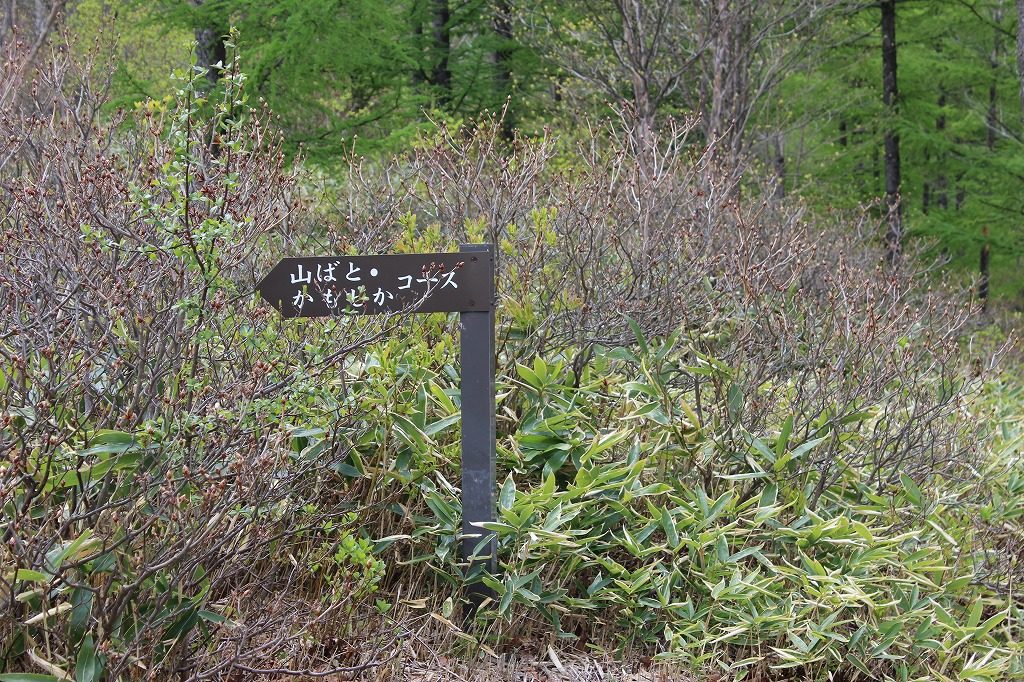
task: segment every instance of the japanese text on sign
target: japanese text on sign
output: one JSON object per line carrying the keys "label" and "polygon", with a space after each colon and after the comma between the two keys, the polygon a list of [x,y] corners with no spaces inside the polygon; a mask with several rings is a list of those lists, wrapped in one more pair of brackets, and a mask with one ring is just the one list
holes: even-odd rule
{"label": "japanese text on sign", "polygon": [[410,310],[421,312],[441,312],[485,310],[490,303],[489,265],[478,261],[476,256],[463,253],[440,253],[375,256],[285,258],[257,285],[260,294],[286,317],[305,317],[347,314],[384,314]]}

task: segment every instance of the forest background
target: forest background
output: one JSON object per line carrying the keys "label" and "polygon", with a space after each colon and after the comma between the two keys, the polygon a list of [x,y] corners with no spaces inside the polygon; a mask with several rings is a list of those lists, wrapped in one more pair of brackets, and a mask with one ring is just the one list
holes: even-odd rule
{"label": "forest background", "polygon": [[[1022,266],[1024,85],[1020,75],[1024,53],[1019,0],[930,0],[869,3],[834,0],[811,2],[698,2],[684,8],[666,0],[595,2],[414,1],[381,3],[367,0],[141,2],[86,0],[68,5],[69,25],[81,40],[101,39],[119,45],[110,108],[170,95],[168,75],[199,37],[198,62],[205,66],[227,60],[223,40],[230,26],[239,28],[251,88],[280,118],[287,149],[323,166],[337,168],[352,153],[374,155],[403,148],[437,121],[456,124],[503,111],[503,135],[535,136],[549,128],[569,145],[582,129],[626,104],[647,129],[670,117],[699,117],[699,140],[714,140],[722,162],[758,168],[755,177],[774,184],[774,197],[797,194],[819,212],[869,206],[881,223],[893,216],[895,231],[928,246],[939,265],[974,278],[990,276],[992,295],[1012,309],[1023,304]],[[47,14],[35,7],[38,22]]]}
{"label": "forest background", "polygon": [[[1014,336],[1023,304],[1024,0],[17,0],[4,0],[0,15],[0,682],[240,679],[501,679],[520,674],[565,679],[1013,680],[1023,678],[1024,388]],[[460,390],[456,316],[336,316],[310,321],[283,321],[253,293],[259,278],[283,255],[450,251],[466,241],[496,245],[497,520],[498,572],[463,561],[459,483]],[[462,621],[463,586],[482,581],[495,597]]]}

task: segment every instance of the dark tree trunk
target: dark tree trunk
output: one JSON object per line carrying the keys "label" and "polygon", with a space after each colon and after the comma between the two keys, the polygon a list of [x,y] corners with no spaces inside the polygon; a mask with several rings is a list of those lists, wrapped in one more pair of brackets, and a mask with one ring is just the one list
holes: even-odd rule
{"label": "dark tree trunk", "polygon": [[[937,158],[933,158],[929,152],[927,159],[930,167],[932,162],[937,163],[937,171],[932,182],[925,181],[923,188],[923,212],[927,214],[933,204],[943,210],[948,208],[948,195],[947,191],[948,181],[944,171],[946,158],[944,152],[940,151]],[[935,122],[936,137],[941,141],[945,136],[946,122],[945,109],[947,98],[945,87],[940,85],[940,93],[937,100],[938,112]]]}
{"label": "dark tree trunk", "polygon": [[[945,162],[945,155],[941,154],[939,160],[940,169],[936,177],[934,197],[935,201],[939,208],[944,210],[948,208],[948,180],[943,169]],[[946,124],[945,108],[947,100],[947,96],[944,88],[940,88],[940,93],[938,101],[938,105],[940,110],[936,122],[936,129],[941,139],[944,135]]]}
{"label": "dark tree trunk", "polygon": [[420,6],[417,2],[413,4],[412,22],[414,35],[414,44],[416,47],[419,58],[412,75],[412,81],[414,85],[419,85],[427,81],[426,62],[423,58],[424,49],[423,26],[423,17],[420,11]]}
{"label": "dark tree trunk", "polygon": [[987,115],[987,139],[986,137],[987,146],[990,151],[994,150],[996,141],[996,131],[998,122],[997,109],[997,87],[994,81],[989,85],[989,103]]}
{"label": "dark tree trunk", "polygon": [[902,247],[903,227],[902,222],[900,145],[899,136],[896,130],[896,117],[898,109],[897,58],[896,27],[896,7],[895,0],[882,0],[880,4],[881,15],[883,77],[883,100],[887,110],[888,121],[884,139],[885,157],[885,191],[888,225],[886,236],[886,245],[890,264],[896,264],[900,258]]}
{"label": "dark tree trunk", "polygon": [[784,198],[786,193],[785,187],[786,163],[782,133],[777,133],[774,137],[774,180],[773,197],[778,200]]}
{"label": "dark tree trunk", "polygon": [[3,24],[0,28],[3,31],[0,34],[0,47],[10,38],[13,33],[14,27],[16,23],[16,10],[17,12],[16,0],[6,0],[4,3],[4,9]]}
{"label": "dark tree trunk", "polygon": [[[227,60],[227,53],[224,33],[220,28],[213,26],[204,26],[195,28],[197,65],[207,68],[206,77],[211,88],[215,87],[221,75],[221,69]],[[193,4],[198,7],[204,4],[206,0],[193,0]]]}
{"label": "dark tree trunk", "polygon": [[985,240],[982,246],[980,254],[980,276],[978,284],[978,293],[981,303],[983,312],[987,312],[987,308],[989,295],[989,276],[990,254],[990,246],[988,242],[988,228],[983,228],[983,235]]}
{"label": "dark tree trunk", "polygon": [[502,121],[502,137],[507,141],[512,141],[514,132],[514,125],[513,108],[511,100],[512,90],[512,73],[510,60],[513,44],[511,9],[508,0],[496,0],[492,26],[498,41],[498,46],[494,53],[496,89],[503,99],[509,98],[505,106]]}
{"label": "dark tree trunk", "polygon": [[[997,86],[998,70],[1003,51],[1003,44],[1000,33],[996,31],[994,35],[992,51],[990,59],[990,67],[992,74],[988,94],[987,129],[987,145],[989,150],[994,150],[996,142],[996,133],[998,125]],[[995,7],[993,11],[992,20],[997,26],[1003,22],[1003,11],[1001,7]]]}
{"label": "dark tree trunk", "polygon": [[197,63],[207,69],[206,74],[210,87],[215,87],[221,75],[221,69],[227,58],[226,47],[223,35],[218,30],[211,28],[198,28],[195,33],[197,44]]}
{"label": "dark tree trunk", "polygon": [[1018,16],[1017,33],[1017,59],[1018,75],[1020,82],[1020,96],[1022,115],[1024,115],[1024,0],[1016,0]]}
{"label": "dark tree trunk", "polygon": [[448,104],[451,100],[450,43],[450,8],[447,0],[433,0],[432,7],[432,24],[435,59],[431,80],[433,84],[440,89],[439,98],[442,104]]}

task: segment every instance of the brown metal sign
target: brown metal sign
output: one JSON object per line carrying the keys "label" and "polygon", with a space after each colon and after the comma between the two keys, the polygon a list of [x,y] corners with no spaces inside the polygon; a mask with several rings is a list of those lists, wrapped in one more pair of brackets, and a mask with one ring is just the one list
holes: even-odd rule
{"label": "brown metal sign", "polygon": [[257,284],[261,296],[285,317],[321,317],[351,314],[384,314],[404,312],[483,312],[492,309],[492,265],[489,259],[473,253],[419,253],[370,256],[341,256],[284,258]]}

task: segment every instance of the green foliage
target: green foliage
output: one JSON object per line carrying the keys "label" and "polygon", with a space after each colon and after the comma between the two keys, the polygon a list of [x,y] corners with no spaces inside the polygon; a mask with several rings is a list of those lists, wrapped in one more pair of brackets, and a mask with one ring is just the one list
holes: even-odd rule
{"label": "green foliage", "polygon": [[1024,211],[1019,189],[1024,155],[1020,84],[1014,61],[1015,12],[1002,2],[935,2],[923,4],[897,3],[898,80],[900,93],[895,121],[883,107],[877,6],[837,17],[818,40],[821,58],[812,68],[788,77],[773,115],[792,128],[786,152],[796,160],[790,184],[825,210],[877,203],[884,194],[882,134],[891,125],[900,137],[903,209],[909,234],[931,247],[926,257],[949,259],[956,270],[976,276],[982,244],[991,245],[993,295],[1016,301],[1019,297],[1020,226]]}
{"label": "green foliage", "polygon": [[[185,57],[165,55],[166,42],[145,61],[136,61],[134,45],[147,46],[146,36],[169,30],[176,36],[207,30],[220,37],[237,28],[245,51],[252,90],[270,104],[286,134],[288,148],[294,152],[301,147],[306,157],[334,168],[354,149],[361,154],[394,150],[406,146],[430,126],[428,119],[443,120],[501,111],[510,93],[534,91],[531,75],[540,68],[537,57],[526,45],[500,37],[494,30],[497,9],[487,2],[450,3],[447,27],[450,38],[447,49],[437,43],[433,34],[437,4],[421,0],[382,3],[371,0],[288,0],[269,2],[246,0],[240,2],[165,0],[156,3],[122,0],[95,8],[88,3],[78,30],[90,35],[101,15],[127,36],[130,55],[120,60],[116,99],[154,90],[149,77],[153,70],[176,64]],[[532,101],[516,100],[509,115],[524,124],[535,107]],[[434,82],[433,71],[442,59],[447,62],[452,80],[447,86]]]}
{"label": "green foliage", "polygon": [[[377,155],[408,147],[437,120],[457,125],[508,105],[505,130],[534,135],[551,126],[572,140],[588,136],[576,123],[580,115],[602,116],[637,94],[630,68],[623,61],[624,23],[616,3],[508,2],[405,0],[383,4],[369,0],[111,1],[81,0],[69,19],[82,50],[102,28],[105,47],[119,34],[113,92],[115,105],[166,96],[164,75],[181,61],[196,30],[227,36],[232,26],[239,29],[254,90],[278,115],[291,153],[302,147],[310,161],[337,169],[350,153]],[[877,219],[883,194],[882,135],[890,125],[900,134],[903,173],[902,194],[908,234],[931,248],[926,257],[948,259],[958,272],[976,273],[981,245],[990,245],[993,294],[1013,301],[1019,297],[1019,225],[1024,214],[1018,189],[1024,173],[1018,75],[1014,59],[1015,11],[1003,0],[937,1],[925,3],[897,3],[900,96],[895,121],[882,105],[877,7],[855,7],[845,2],[807,4],[821,13],[810,26],[802,26],[799,2],[750,3],[749,41],[771,39],[771,48],[751,42],[752,53],[782,60],[761,73],[742,45],[724,46],[725,82],[751,80],[738,95],[750,96],[755,117],[733,135],[746,136],[753,161],[765,163],[750,184],[762,183],[766,174],[783,172],[782,184],[824,210],[872,206]],[[673,15],[672,3],[653,3],[648,21],[666,11],[671,19],[651,37],[647,88],[662,117],[700,111],[714,86],[713,38],[740,16],[729,1],[718,20],[710,7]],[[447,63],[448,84],[436,82],[435,69]],[[776,26],[757,22],[798,12]],[[435,34],[443,27],[448,36],[447,47]]]}
{"label": "green foliage", "polygon": [[[349,600],[353,597],[360,598],[370,595],[377,591],[384,572],[384,563],[374,555],[374,543],[364,536],[354,534],[352,530],[336,529],[336,525],[357,528],[358,516],[354,513],[347,513],[337,525],[333,519],[323,523],[319,534],[325,536],[322,545],[309,557],[313,563],[308,567],[310,572],[324,581],[323,598],[327,606]],[[307,505],[307,511],[315,512],[315,507]]]}
{"label": "green foliage", "polygon": [[147,20],[147,8],[124,0],[78,0],[67,19],[71,37],[78,52],[105,63],[112,57],[109,67],[111,71],[111,98],[107,106],[110,110],[119,107],[131,108],[139,103],[149,100],[168,102],[177,93],[169,74],[187,61],[193,41],[193,33],[179,28],[156,25]]}
{"label": "green foliage", "polygon": [[[506,472],[498,496],[499,518],[487,527],[499,535],[501,572],[481,578],[498,596],[481,617],[516,624],[536,612],[559,639],[574,640],[580,632],[627,653],[644,650],[698,669],[716,666],[738,679],[795,668],[801,676],[819,680],[843,670],[877,679],[1010,679],[1022,673],[1019,605],[986,582],[988,556],[976,550],[981,532],[973,519],[984,518],[986,528],[1018,533],[1021,476],[1016,419],[1009,416],[1003,444],[987,459],[982,477],[990,495],[978,496],[977,482],[914,481],[904,475],[900,485],[881,487],[853,467],[809,505],[819,474],[799,465],[829,434],[828,428],[784,419],[765,433],[744,433],[742,452],[723,451],[725,424],[701,420],[693,407],[695,396],[672,381],[679,369],[731,381],[732,368],[673,339],[646,339],[638,329],[635,347],[602,350],[578,377],[564,357],[537,358],[509,369],[498,387],[504,435],[499,446],[499,470]],[[426,317],[414,337],[383,342],[352,366],[350,390],[361,398],[361,410],[387,416],[366,421],[372,435],[361,438],[344,473],[353,483],[372,482],[375,497],[400,500],[383,518],[388,527],[411,514],[413,529],[381,538],[376,548],[408,567],[429,566],[417,590],[430,593],[430,574],[452,590],[464,579],[457,552],[460,524],[457,491],[451,483],[457,459],[457,376],[450,347],[436,354],[431,347],[445,338],[445,327]],[[885,406],[865,406],[858,419],[869,429]],[[843,451],[855,452],[861,444],[857,430],[843,435]],[[720,399],[729,405],[745,398],[727,392]]]}
{"label": "green foliage", "polygon": [[[86,161],[106,170],[60,184],[63,194],[36,191],[35,165],[16,180],[29,189],[14,196],[3,226],[25,220],[27,236],[0,252],[5,268],[25,273],[17,290],[5,285],[4,326],[18,331],[0,339],[0,448],[6,454],[0,466],[0,528],[11,541],[0,548],[4,611],[0,617],[0,668],[12,672],[5,679],[43,679],[14,671],[46,671],[45,679],[128,679],[143,661],[149,676],[170,676],[176,667],[224,664],[202,662],[246,620],[287,641],[300,636],[278,598],[239,600],[234,591],[326,587],[327,608],[347,624],[376,590],[384,571],[366,534],[355,532],[338,514],[340,503],[316,492],[331,481],[333,460],[307,449],[311,422],[339,424],[347,410],[330,397],[330,371],[340,342],[360,346],[361,326],[337,321],[312,335],[285,328],[262,312],[245,277],[265,266],[263,253],[275,247],[269,227],[292,210],[278,137],[268,134],[260,112],[249,107],[243,77],[232,60],[217,88],[207,88],[202,67],[182,73],[179,93],[170,105],[142,106],[132,127],[117,131],[75,128],[88,138],[74,141],[37,132],[34,142],[51,150],[46,172],[58,176]],[[51,102],[55,122],[68,112]],[[32,299],[34,315],[19,302]],[[69,311],[89,309],[86,320]]]}
{"label": "green foliage", "polygon": [[[880,419],[892,405],[864,405],[840,421],[829,418],[833,406],[822,406],[822,416],[807,424],[785,415],[756,433],[707,414],[739,414],[756,396],[743,395],[736,381],[738,369],[699,351],[679,336],[649,339],[634,322],[635,345],[599,349],[577,375],[568,350],[505,367],[499,382],[499,515],[488,528],[498,534],[501,571],[495,575],[467,574],[457,555],[460,525],[457,488],[458,380],[449,328],[438,316],[416,319],[415,333],[380,342],[350,366],[348,388],[368,417],[343,472],[354,488],[372,484],[372,499],[394,500],[380,519],[386,530],[413,519],[408,531],[385,530],[375,549],[412,581],[418,594],[455,589],[466,580],[482,579],[497,595],[479,617],[497,622],[496,645],[507,631],[525,637],[521,622],[533,622],[534,637],[554,637],[567,646],[579,637],[628,657],[642,650],[698,670],[715,668],[737,680],[793,673],[810,680],[859,673],[873,679],[1010,680],[1024,672],[1020,639],[1021,606],[988,577],[999,573],[984,545],[1019,534],[1023,472],[1018,452],[1020,421],[1015,412],[1000,416],[1001,432],[976,477],[963,482],[900,476],[897,483],[878,483],[867,470],[850,464],[875,429],[898,428]],[[808,465],[810,455],[834,438],[841,442],[837,463],[843,474],[816,493],[824,471]],[[700,403],[684,374],[725,387]],[[993,403],[1011,407],[1016,399],[1001,392],[985,395],[971,409],[981,415]],[[445,248],[428,229],[403,244],[409,249]],[[513,329],[523,309],[502,306]],[[450,602],[438,616],[450,618]]]}
{"label": "green foliage", "polygon": [[[716,425],[699,422],[689,407],[694,395],[664,386],[659,368],[676,365],[688,352],[667,342],[639,338],[638,348],[610,350],[604,356],[624,359],[597,363],[577,379],[563,365],[536,360],[533,371],[520,365],[513,391],[523,421],[504,454],[510,471],[501,489],[497,531],[502,549],[503,573],[484,580],[497,592],[496,615],[516,619],[523,608],[540,612],[559,636],[573,638],[580,619],[599,624],[625,648],[650,645],[664,658],[682,660],[696,667],[717,666],[737,678],[795,667],[802,675],[816,680],[845,669],[879,679],[1005,679],[1021,673],[1023,662],[1017,644],[1020,608],[979,583],[984,561],[971,555],[973,515],[994,513],[992,505],[972,502],[975,489],[930,482],[927,489],[904,477],[902,489],[879,489],[853,469],[827,490],[813,509],[806,503],[816,481],[813,473],[796,474],[795,466],[823,437],[799,441],[790,436],[804,427],[788,419],[767,435],[746,434],[747,449],[733,454],[716,450]],[[1011,463],[993,461],[1002,485],[1015,486],[1020,464],[1015,454]],[[538,405],[547,405],[551,415],[541,426],[533,415]],[[702,367],[711,372],[730,371],[710,357]],[[858,448],[856,433],[844,441],[844,448]]]}

